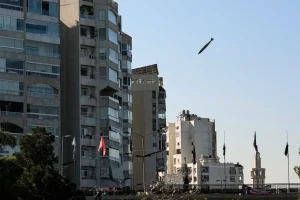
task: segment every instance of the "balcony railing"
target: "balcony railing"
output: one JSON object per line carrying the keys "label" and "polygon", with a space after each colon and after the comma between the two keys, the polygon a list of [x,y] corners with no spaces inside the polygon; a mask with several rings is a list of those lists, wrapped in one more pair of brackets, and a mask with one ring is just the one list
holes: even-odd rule
{"label": "balcony railing", "polygon": [[23,96],[23,91],[10,90],[6,90],[0,89],[0,94],[8,95],[12,95]]}
{"label": "balcony railing", "polygon": [[12,5],[1,3],[0,4],[0,8],[8,9],[18,11],[23,11],[23,7]]}
{"label": "balcony railing", "polygon": [[46,114],[32,113],[27,113],[27,117],[33,119],[46,120],[53,121],[58,120],[58,115],[50,115]]}
{"label": "balcony railing", "polygon": [[80,17],[93,20],[95,19],[94,15],[80,14]]}
{"label": "balcony railing", "polygon": [[9,68],[5,67],[7,68],[4,67],[1,67],[0,70],[0,72],[7,73],[19,74],[23,74],[23,71],[25,70],[21,69]]}
{"label": "balcony railing", "polygon": [[23,115],[24,114],[20,112],[16,112],[4,111],[0,111],[0,115],[2,116],[13,117],[22,117]]}
{"label": "balcony railing", "polygon": [[41,93],[30,91],[28,91],[29,96],[41,98],[50,99],[58,99],[59,97],[59,95],[57,94]]}
{"label": "balcony railing", "polygon": [[81,111],[81,116],[83,117],[90,118],[94,118],[95,117],[95,113],[93,112],[85,112]]}
{"label": "balcony railing", "polygon": [[45,78],[60,79],[60,75],[58,74],[52,74],[40,72],[30,71],[26,70],[26,75],[33,76],[39,76]]}

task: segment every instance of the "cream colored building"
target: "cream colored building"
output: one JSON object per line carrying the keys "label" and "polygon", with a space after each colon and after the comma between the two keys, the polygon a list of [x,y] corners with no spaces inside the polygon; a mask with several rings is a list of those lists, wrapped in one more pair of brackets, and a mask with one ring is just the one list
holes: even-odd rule
{"label": "cream colored building", "polygon": [[266,179],[265,173],[266,169],[261,167],[261,160],[260,153],[258,152],[256,152],[256,155],[254,157],[254,168],[252,168],[251,173],[251,179],[253,179],[253,187],[256,188],[261,188],[265,186],[265,177]]}
{"label": "cream colored building", "polygon": [[[133,149],[133,154],[143,155],[164,150],[165,144],[165,138],[164,129],[166,126],[166,114],[165,116],[166,108],[166,92],[163,86],[163,78],[159,76],[157,64],[133,69],[133,82],[132,86],[133,100],[133,131],[132,135]],[[160,152],[162,153],[154,154],[150,157],[145,158],[145,183],[147,187],[155,181],[156,181],[160,173],[165,173],[165,152]],[[138,186],[143,186],[143,163],[142,158],[137,158],[133,155],[133,168],[134,172],[133,185]],[[142,135],[142,137],[137,135],[137,134]],[[143,138],[144,140],[144,146],[143,143]]]}

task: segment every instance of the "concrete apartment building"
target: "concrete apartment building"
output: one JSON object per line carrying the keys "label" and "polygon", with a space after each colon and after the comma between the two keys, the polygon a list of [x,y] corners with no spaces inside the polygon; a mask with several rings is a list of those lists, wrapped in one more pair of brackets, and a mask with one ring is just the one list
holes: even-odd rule
{"label": "concrete apartment building", "polygon": [[192,144],[195,144],[196,160],[201,159],[201,155],[208,155],[213,158],[217,158],[217,146],[215,126],[215,121],[207,118],[201,118],[194,114],[192,114],[188,111],[183,110],[180,114],[178,118],[180,118],[174,123],[168,123],[168,129],[166,135],[167,164],[167,173],[170,174],[176,173],[177,169],[181,167],[181,164],[185,163],[191,163],[193,158],[192,157]]}
{"label": "concrete apartment building", "polygon": [[[166,133],[167,166],[167,174],[165,178],[166,183],[179,184],[183,184],[182,174],[183,166],[187,167],[189,176],[190,184],[200,185],[201,184],[212,185],[216,188],[225,187],[239,184],[239,185],[243,184],[244,179],[243,170],[243,166],[238,163],[237,164],[231,163],[220,163],[219,158],[217,155],[217,141],[215,127],[215,121],[207,118],[202,118],[190,113],[189,110],[184,110],[178,115],[178,120],[174,123],[168,123],[168,129]],[[196,157],[196,163],[193,165],[193,143],[195,147]]]}
{"label": "concrete apartment building", "polygon": [[[122,32],[122,22],[118,12],[118,4],[112,0],[61,0],[60,5],[62,45],[61,51],[65,53],[61,62],[64,67],[62,71],[63,78],[62,87],[62,127],[63,137],[67,135],[72,136],[64,138],[64,163],[72,161],[73,147],[70,143],[75,136],[76,144],[75,164],[71,164],[64,171],[64,175],[68,177],[82,189],[90,189],[94,187],[114,187],[127,186],[131,185],[132,169],[131,156],[126,154],[129,150],[129,140],[131,132],[132,122],[131,72],[131,63],[132,59],[131,50],[132,43],[131,37]],[[104,157],[97,151],[101,136],[105,138],[106,153]]]}
{"label": "concrete apartment building", "polygon": [[[24,134],[31,132],[33,127],[39,126],[44,127],[58,138],[55,146],[55,153],[59,153],[60,119],[60,96],[61,92],[60,87],[60,54],[59,49],[60,45],[59,22],[59,0],[46,1],[38,0],[1,0],[0,3],[0,116],[0,120],[1,130],[9,132],[19,138]],[[7,155],[19,150],[18,146],[12,149],[7,147],[0,149],[0,156]]]}
{"label": "concrete apartment building", "polygon": [[[165,135],[164,130],[166,126],[166,92],[163,86],[163,78],[159,76],[158,68],[156,64],[133,69],[132,82],[133,106],[133,130],[132,134],[133,154],[142,155],[164,150],[165,142]],[[153,183],[157,179],[159,175],[165,171],[165,152],[161,152],[145,158],[144,167],[145,186],[148,186]],[[139,185],[143,185],[143,159],[133,156],[133,171],[134,169],[133,185],[137,186]]]}

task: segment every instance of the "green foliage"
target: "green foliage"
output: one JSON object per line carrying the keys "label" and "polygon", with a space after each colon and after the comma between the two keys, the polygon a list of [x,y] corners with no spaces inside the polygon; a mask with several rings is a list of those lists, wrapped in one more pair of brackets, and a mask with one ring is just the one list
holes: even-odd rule
{"label": "green foliage", "polygon": [[300,180],[300,166],[295,166],[294,169],[295,172],[298,176]]}
{"label": "green foliage", "polygon": [[80,191],[76,189],[76,185],[70,183],[66,178],[62,177],[54,167],[54,165],[57,161],[53,152],[53,148],[54,136],[43,128],[38,127],[33,129],[33,133],[24,135],[20,140],[20,146],[21,152],[9,157],[4,157],[0,159],[0,195],[2,199],[21,200],[50,200],[54,199],[69,200],[85,200],[84,194]]}
{"label": "green foliage", "polygon": [[12,135],[9,133],[0,131],[0,147],[3,146],[7,145],[12,147],[16,146],[16,138]]}

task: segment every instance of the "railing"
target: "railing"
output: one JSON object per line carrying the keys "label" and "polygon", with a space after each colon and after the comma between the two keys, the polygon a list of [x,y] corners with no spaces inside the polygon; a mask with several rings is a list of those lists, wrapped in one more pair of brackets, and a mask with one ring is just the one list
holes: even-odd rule
{"label": "railing", "polygon": [[20,112],[16,112],[4,111],[0,111],[0,115],[2,116],[17,117],[22,117],[23,115],[24,114]]}
{"label": "railing", "polygon": [[58,74],[52,74],[40,72],[26,70],[26,75],[33,76],[39,76],[45,78],[47,78],[60,79],[60,75]]}
{"label": "railing", "polygon": [[5,68],[1,67],[0,70],[0,72],[9,73],[19,74],[23,74],[24,70],[22,69],[9,68]]}
{"label": "railing", "polygon": [[95,117],[95,113],[93,112],[85,112],[81,111],[81,116],[83,117],[90,118],[94,118]]}
{"label": "railing", "polygon": [[10,95],[23,96],[23,91],[8,90],[6,90],[0,89],[0,96],[2,94],[6,95]]}
{"label": "railing", "polygon": [[44,52],[38,51],[28,48],[26,50],[26,54],[37,56],[41,56],[55,58],[60,58],[60,54],[51,52]]}
{"label": "railing", "polygon": [[93,2],[93,0],[82,0],[88,2]]}
{"label": "railing", "polygon": [[95,19],[94,15],[92,15],[80,14],[80,17],[93,20]]}
{"label": "railing", "polygon": [[12,5],[1,3],[0,4],[0,8],[8,9],[13,10],[19,11],[23,11],[23,7]]}
{"label": "railing", "polygon": [[28,95],[34,97],[42,98],[47,99],[59,99],[59,95],[57,94],[55,94],[41,93],[30,91],[28,91]]}
{"label": "railing", "polygon": [[53,121],[58,120],[58,116],[56,115],[41,114],[35,113],[27,113],[27,117],[33,119],[46,120]]}
{"label": "railing", "polygon": [[24,48],[12,47],[4,46],[0,46],[0,50],[3,51],[17,53],[23,53],[24,52]]}

